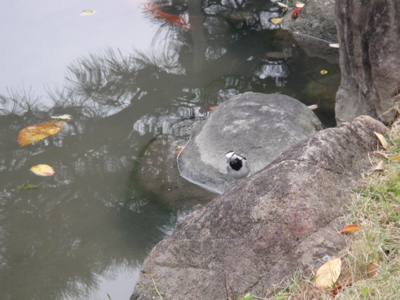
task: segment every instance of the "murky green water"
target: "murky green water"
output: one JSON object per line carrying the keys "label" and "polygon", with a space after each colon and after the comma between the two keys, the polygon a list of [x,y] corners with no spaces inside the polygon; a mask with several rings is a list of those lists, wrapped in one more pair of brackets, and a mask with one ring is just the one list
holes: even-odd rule
{"label": "murky green water", "polygon": [[[0,51],[0,106],[0,299],[109,299],[128,299],[133,289],[141,264],[151,248],[171,230],[180,218],[211,200],[215,195],[187,182],[178,175],[175,148],[185,143],[190,125],[197,119],[206,117],[211,107],[219,104],[233,95],[244,92],[282,93],[295,97],[308,105],[320,103],[316,112],[326,126],[333,126],[333,100],[339,77],[338,66],[317,58],[309,58],[290,36],[267,21],[280,13],[269,1],[213,1],[199,2],[173,1],[157,3],[131,0],[105,1],[70,1],[64,4],[46,0],[29,4],[18,0],[4,6],[0,14],[3,24],[0,34],[3,46]],[[72,117],[62,131],[51,137],[24,147],[19,146],[16,139],[18,132],[26,126],[43,122],[61,114],[68,114]],[[55,169],[55,176],[38,177],[28,169],[37,164],[49,164]],[[97,13],[87,16],[79,16],[83,9],[94,9]],[[20,190],[24,184],[37,185],[35,189]],[[320,70],[327,70],[329,74],[321,75]]]}

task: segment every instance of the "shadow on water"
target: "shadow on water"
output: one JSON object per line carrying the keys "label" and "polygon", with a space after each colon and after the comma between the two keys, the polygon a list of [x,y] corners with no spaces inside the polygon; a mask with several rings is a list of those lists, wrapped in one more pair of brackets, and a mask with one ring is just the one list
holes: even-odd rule
{"label": "shadow on water", "polygon": [[[101,289],[101,276],[113,277],[120,269],[138,269],[151,248],[171,231],[180,218],[211,200],[216,196],[183,180],[177,170],[175,148],[185,144],[189,136],[189,129],[193,122],[208,116],[210,106],[218,105],[232,96],[243,92],[284,93],[309,104],[321,103],[317,113],[326,126],[334,125],[333,107],[334,87],[338,85],[338,66],[317,58],[308,58],[304,52],[288,34],[266,20],[279,14],[276,6],[267,1],[233,1],[229,4],[222,4],[218,1],[199,2],[174,1],[174,6],[153,2],[144,13],[161,27],[148,54],[136,51],[129,55],[122,55],[119,51],[109,48],[79,59],[69,66],[65,85],[61,88],[49,90],[47,97],[52,100],[53,105],[45,107],[32,90],[9,90],[8,95],[0,95],[0,290],[2,299],[85,299],[91,291]],[[46,121],[59,114],[70,114],[72,118],[60,133],[25,147],[19,147],[16,140],[17,133],[26,126]],[[29,172],[30,167],[41,163],[50,164],[56,171],[54,177],[38,177]],[[19,190],[26,183],[37,185],[37,189]],[[328,76],[321,76],[320,69],[329,70]]]}

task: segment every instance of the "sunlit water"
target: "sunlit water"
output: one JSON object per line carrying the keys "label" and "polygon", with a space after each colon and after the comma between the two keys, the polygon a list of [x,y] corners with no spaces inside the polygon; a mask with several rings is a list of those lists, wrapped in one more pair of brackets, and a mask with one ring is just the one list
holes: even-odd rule
{"label": "sunlit water", "polygon": [[[1,11],[0,92],[0,299],[128,299],[138,278],[140,266],[152,247],[173,229],[179,219],[213,199],[215,195],[189,183],[180,177],[176,164],[176,147],[186,143],[190,126],[197,120],[207,117],[211,108],[241,92],[283,93],[294,97],[309,105],[319,103],[317,114],[326,126],[333,126],[333,102],[339,76],[338,66],[317,58],[309,58],[290,36],[268,21],[282,12],[268,1],[223,1],[205,2],[203,7],[184,1],[149,3],[132,0],[108,1],[104,0],[56,2],[47,0],[31,2],[17,0],[3,3]],[[16,139],[18,132],[27,125],[36,124],[67,113],[72,117],[62,131],[51,137],[24,147],[19,146]],[[55,169],[53,177],[37,177],[29,169],[36,164],[49,164]],[[81,10],[94,9],[96,14],[81,16]],[[21,189],[26,184],[37,185],[35,189]]]}

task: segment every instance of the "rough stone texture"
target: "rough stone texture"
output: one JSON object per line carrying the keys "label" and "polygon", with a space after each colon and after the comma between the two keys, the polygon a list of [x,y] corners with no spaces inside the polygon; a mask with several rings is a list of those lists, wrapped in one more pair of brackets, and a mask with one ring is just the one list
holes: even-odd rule
{"label": "rough stone texture", "polygon": [[308,0],[296,19],[291,18],[290,12],[285,15],[283,23],[283,28],[289,30],[298,43],[307,54],[308,56],[321,58],[326,60],[331,63],[338,63],[339,57],[339,50],[329,47],[329,43],[337,43],[338,40],[335,19],[335,0]]}
{"label": "rough stone texture", "polygon": [[321,123],[312,111],[296,99],[284,95],[276,94],[245,93],[234,97],[220,105],[207,120],[196,126],[194,130],[197,134],[192,139],[179,156],[178,163],[181,174],[186,179],[215,192],[222,193],[236,184],[235,180],[231,179],[226,173],[226,161],[225,154],[231,150],[246,157],[250,165],[251,170],[250,175],[265,167],[281,153],[292,145],[312,135],[322,128]]}
{"label": "rough stone texture", "polygon": [[350,121],[359,115],[365,114],[379,119],[387,124],[394,121],[398,110],[393,108],[399,100],[400,82],[400,1],[394,0],[363,0],[359,1],[347,0],[336,0],[336,5],[338,36],[340,45],[340,63],[342,75],[341,86],[336,97],[336,114],[337,122]]}
{"label": "rough stone texture", "polygon": [[368,152],[377,149],[377,140],[373,132],[385,133],[386,128],[383,124],[367,116],[361,116],[351,123],[345,123],[339,127],[320,131],[312,137],[297,144],[284,153],[267,167],[182,220],[171,236],[167,237],[156,246],[144,262],[142,273],[131,300],[144,300],[157,298],[153,280],[164,299],[184,300],[199,299],[235,299],[247,292],[251,292],[253,296],[263,298],[268,288],[278,283],[298,267],[307,271],[320,265],[327,257],[335,255],[344,245],[344,238],[336,232],[343,225],[337,220],[350,199],[348,192],[363,171],[369,168]]}

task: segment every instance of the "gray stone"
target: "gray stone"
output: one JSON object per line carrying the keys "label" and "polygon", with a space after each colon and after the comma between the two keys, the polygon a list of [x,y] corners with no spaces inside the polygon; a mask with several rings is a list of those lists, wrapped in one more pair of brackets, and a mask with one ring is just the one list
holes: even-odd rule
{"label": "gray stone", "polygon": [[236,299],[249,291],[256,298],[264,298],[268,289],[277,284],[299,267],[307,274],[323,263],[325,259],[336,255],[345,244],[345,239],[336,231],[343,226],[338,219],[350,201],[349,190],[356,183],[363,171],[371,168],[368,153],[376,149],[378,144],[374,132],[385,133],[387,129],[383,124],[367,116],[363,116],[350,123],[345,123],[339,127],[324,130],[290,148],[267,167],[185,218],[179,223],[173,234],[162,241],[152,250],[144,263],[140,277],[131,300],[141,300],[158,299],[156,288],[166,300],[215,299]]}
{"label": "gray stone", "polygon": [[399,93],[400,89],[400,1],[394,0],[376,0],[366,1],[336,0],[337,23],[340,48],[341,85],[336,96],[336,114],[337,122],[350,121],[359,115],[366,114],[378,119],[387,124],[392,123],[398,114],[397,105],[400,99]]}
{"label": "gray stone", "polygon": [[247,158],[251,169],[250,175],[262,169],[284,151],[294,144],[312,135],[322,128],[321,123],[312,111],[296,99],[283,95],[275,94],[246,93],[234,97],[223,103],[216,109],[212,113],[208,119],[194,126],[195,135],[179,156],[178,165],[182,176],[188,180],[215,192],[222,193],[236,184],[235,180],[227,176],[225,154],[231,150]]}

